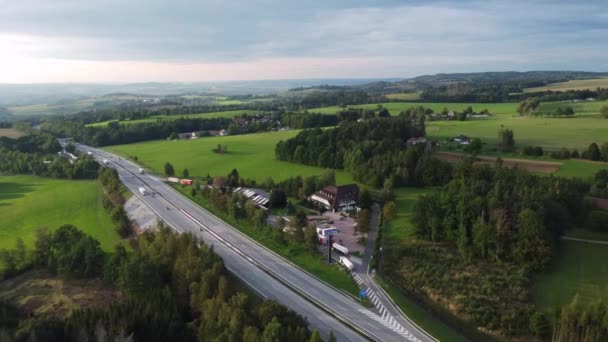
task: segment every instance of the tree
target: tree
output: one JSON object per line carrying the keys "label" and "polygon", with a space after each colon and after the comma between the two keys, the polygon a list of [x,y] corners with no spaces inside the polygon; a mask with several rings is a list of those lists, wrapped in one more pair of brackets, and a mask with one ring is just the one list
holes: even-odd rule
{"label": "tree", "polygon": [[551,324],[545,314],[541,312],[535,312],[530,319],[530,330],[535,336],[542,337],[547,337],[551,330]]}
{"label": "tree", "polygon": [[172,164],[168,162],[167,161],[164,165],[164,171],[166,176],[168,177],[172,177],[175,175],[175,171]]}
{"label": "tree", "polygon": [[65,148],[66,151],[73,154],[76,152],[76,146],[71,142],[67,144]]}
{"label": "tree", "polygon": [[601,158],[601,153],[598,145],[594,142],[590,144],[587,151],[588,159],[595,161],[599,161]]}
{"label": "tree", "polygon": [[309,342],[323,342],[323,341],[318,331],[316,330],[314,330],[309,340]]}
{"label": "tree", "polygon": [[277,318],[278,317],[273,317],[270,323],[267,324],[263,332],[262,339],[263,342],[278,342],[280,341],[281,324]]}
{"label": "tree", "polygon": [[391,221],[395,218],[397,210],[397,207],[394,201],[390,201],[384,205],[383,212],[385,221]]}
{"label": "tree", "polygon": [[184,178],[188,178],[189,176],[189,170],[186,168],[185,168],[182,173],[183,177]]}
{"label": "tree", "polygon": [[282,189],[276,188],[271,191],[270,196],[270,206],[273,208],[281,208],[285,206],[287,202],[287,198],[285,193]]}
{"label": "tree", "polygon": [[227,178],[226,182],[226,186],[231,187],[237,187],[239,184],[239,173],[237,169],[232,169]]}
{"label": "tree", "polygon": [[498,138],[498,147],[499,151],[504,152],[512,152],[514,149],[515,144],[514,135],[513,131],[509,129],[502,129],[499,131]]}
{"label": "tree", "polygon": [[369,191],[365,188],[364,188],[359,195],[358,204],[359,208],[365,208],[367,209],[371,207],[372,203],[371,195]]}
{"label": "tree", "polygon": [[473,138],[470,144],[465,146],[465,152],[469,153],[473,155],[478,155],[481,151],[483,147],[483,144],[480,138]]}
{"label": "tree", "polygon": [[370,220],[371,218],[369,209],[361,209],[357,214],[357,221],[356,230],[361,233],[365,234],[365,233],[369,232],[370,226]]}
{"label": "tree", "polygon": [[608,118],[608,105],[605,105],[601,107],[600,112],[600,113],[603,117]]}
{"label": "tree", "polygon": [[330,331],[328,338],[328,342],[337,342],[337,339],[333,331],[334,330]]}
{"label": "tree", "polygon": [[545,227],[539,215],[533,209],[523,209],[518,216],[519,227],[515,244],[513,251],[514,260],[520,264],[530,266],[531,270],[540,270],[550,261],[551,255],[550,246],[544,237]]}

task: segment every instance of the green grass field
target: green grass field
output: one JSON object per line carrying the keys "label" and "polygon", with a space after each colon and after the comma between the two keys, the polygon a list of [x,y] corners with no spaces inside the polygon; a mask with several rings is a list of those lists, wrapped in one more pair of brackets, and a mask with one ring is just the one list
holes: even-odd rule
{"label": "green grass field", "polygon": [[549,309],[567,304],[578,294],[581,300],[588,301],[600,298],[608,299],[608,262],[608,246],[581,242],[561,240],[559,244],[559,255],[553,262],[549,270],[541,275],[536,279],[533,294],[536,305],[542,309]]}
{"label": "green grass field", "polygon": [[96,181],[80,181],[51,179],[29,176],[1,176],[0,181],[0,248],[14,248],[17,237],[21,237],[28,246],[32,245],[34,241],[36,228],[45,227],[55,229],[64,224],[72,224],[99,240],[103,249],[110,252],[121,238],[114,230],[114,226],[104,209],[101,202],[102,189]]}
{"label": "green grass field", "polygon": [[540,114],[550,114],[555,113],[558,107],[571,107],[575,112],[575,116],[589,116],[600,117],[600,109],[604,106],[608,106],[608,102],[604,101],[582,101],[576,102],[564,101],[559,102],[545,102],[541,103],[539,107],[534,111]]}
{"label": "green grass field", "polygon": [[97,100],[95,99],[83,99],[81,100],[70,101],[63,104],[38,104],[23,106],[9,107],[8,110],[16,116],[49,115],[75,113],[91,107]]}
{"label": "green grass field", "polygon": [[[153,116],[143,119],[120,121],[120,123],[128,125],[130,124],[145,123],[161,121],[167,121],[176,120],[182,118],[187,118],[191,119],[198,118],[232,118],[237,115],[245,113],[253,114],[256,111],[248,110],[235,110],[231,111],[225,111],[205,113],[188,114],[178,115],[161,115]],[[118,120],[112,120],[86,125],[90,127],[101,126],[106,126],[110,122]]]}
{"label": "green grass field", "polygon": [[392,100],[409,101],[414,101],[419,100],[421,96],[421,92],[415,92],[411,93],[398,93],[388,94],[384,96]]}
{"label": "green grass field", "polygon": [[[573,103],[544,103],[539,110],[547,111],[560,105],[567,105],[573,107],[577,115],[571,118],[556,118],[520,117],[516,111],[518,103],[478,103],[474,104],[458,103],[436,103],[404,102],[382,103],[394,116],[403,110],[418,105],[430,108],[437,112],[445,108],[451,110],[460,111],[471,105],[474,111],[478,112],[487,108],[493,116],[486,119],[474,119],[466,121],[437,121],[427,122],[426,129],[427,135],[434,139],[441,139],[450,138],[460,134],[481,138],[484,142],[495,145],[497,140],[498,132],[502,127],[514,130],[517,147],[524,147],[528,145],[539,145],[548,150],[556,150],[562,147],[576,148],[580,151],[588,147],[591,142],[608,142],[608,119],[598,117],[601,106],[608,103],[599,101],[585,101]],[[309,111],[331,114],[341,109],[338,106],[313,109]],[[366,104],[352,107],[375,109],[378,104]]]}
{"label": "green grass field", "polygon": [[[275,159],[274,154],[275,145],[278,141],[288,139],[295,136],[299,131],[288,131],[217,137],[206,137],[193,140],[155,141],[106,147],[105,149],[123,156],[138,156],[138,162],[162,174],[165,162],[172,163],[179,177],[184,168],[188,168],[190,175],[194,176],[219,175],[227,175],[234,167],[238,170],[241,177],[263,181],[269,177],[276,181],[299,175],[308,176],[321,174],[324,169],[317,167],[279,161]],[[336,171],[336,180],[339,184],[354,183],[352,177],[344,171]],[[226,145],[229,153],[223,154],[218,154],[211,152],[219,144]]]}
{"label": "green grass field", "polygon": [[[393,115],[397,115],[402,111],[411,107],[417,106],[421,106],[432,109],[436,112],[440,112],[446,107],[448,110],[461,111],[465,109],[470,105],[474,111],[478,112],[484,109],[488,109],[491,114],[507,114],[512,115],[516,113],[518,103],[474,103],[470,104],[464,103],[437,103],[415,102],[389,102],[385,103],[380,103]],[[310,112],[334,114],[343,108],[336,106],[328,107],[309,109]],[[348,106],[348,107],[371,109],[375,109],[378,104],[367,104],[363,105]]]}
{"label": "green grass field", "polygon": [[596,79],[571,80],[566,82],[555,83],[547,85],[548,86],[530,88],[526,88],[523,92],[538,92],[550,90],[555,91],[580,90],[591,89],[593,90],[599,87],[604,88],[608,88],[608,78],[600,78]]}
{"label": "green grass field", "polygon": [[385,238],[395,241],[408,239],[414,236],[414,228],[410,220],[411,215],[413,211],[413,207],[418,197],[421,195],[428,194],[434,190],[431,188],[416,188],[408,187],[406,188],[401,188],[395,189],[395,202],[397,206],[397,217],[388,223],[385,232]]}

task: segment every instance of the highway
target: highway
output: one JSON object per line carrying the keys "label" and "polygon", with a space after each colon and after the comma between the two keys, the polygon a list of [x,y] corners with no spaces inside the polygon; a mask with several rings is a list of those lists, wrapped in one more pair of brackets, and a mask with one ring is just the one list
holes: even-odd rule
{"label": "highway", "polygon": [[[98,149],[78,144],[78,149],[84,152],[91,152],[97,161],[108,160],[108,166],[117,169],[121,180],[132,193],[139,198],[166,223],[178,232],[193,234],[213,247],[215,252],[223,259],[227,269],[260,295],[266,298],[273,299],[304,316],[308,321],[312,329],[317,329],[326,337],[332,330],[339,341],[436,341],[405,319],[398,327],[387,324],[376,312],[371,311],[352,298],[262,246],[217,217],[179,193],[160,178],[148,172],[139,175],[139,166],[132,162]],[[144,187],[150,194],[143,196],[138,191],[138,187]]]}

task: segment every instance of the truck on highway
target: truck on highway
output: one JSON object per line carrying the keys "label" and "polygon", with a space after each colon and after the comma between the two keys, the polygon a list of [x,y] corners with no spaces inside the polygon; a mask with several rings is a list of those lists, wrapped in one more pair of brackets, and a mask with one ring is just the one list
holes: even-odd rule
{"label": "truck on highway", "polygon": [[345,255],[348,255],[349,253],[349,252],[348,248],[344,246],[337,243],[333,243],[332,246],[332,248],[340,252]]}
{"label": "truck on highway", "polygon": [[345,267],[348,271],[352,271],[354,269],[354,265],[347,257],[341,256],[339,259],[340,264]]}
{"label": "truck on highway", "polygon": [[139,189],[138,189],[141,194],[141,195],[145,196],[147,194],[147,190],[143,187],[139,187]]}
{"label": "truck on highway", "polygon": [[107,159],[103,159],[103,163],[104,165],[108,165],[109,161]]}
{"label": "truck on highway", "polygon": [[139,172],[140,174],[144,174],[144,169],[143,168],[139,168]]}
{"label": "truck on highway", "polygon": [[93,154],[91,153],[93,152],[89,151],[88,150],[87,155],[91,156]]}

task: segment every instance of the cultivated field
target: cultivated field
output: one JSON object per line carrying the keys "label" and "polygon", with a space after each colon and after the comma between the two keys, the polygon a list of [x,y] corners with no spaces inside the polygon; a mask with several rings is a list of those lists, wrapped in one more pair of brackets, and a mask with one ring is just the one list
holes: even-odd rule
{"label": "cultivated field", "polygon": [[608,264],[604,261],[608,260],[608,245],[603,245],[561,240],[559,246],[559,255],[547,272],[540,275],[535,283],[534,292],[535,303],[542,309],[549,309],[567,304],[578,294],[580,299],[584,301],[589,301],[601,298],[608,300]]}
{"label": "cultivated field", "polygon": [[61,180],[28,176],[2,176],[0,180],[0,248],[14,248],[17,237],[21,237],[29,247],[33,244],[36,230],[41,227],[47,227],[52,230],[64,224],[72,224],[99,240],[104,250],[111,251],[120,238],[115,232],[112,222],[102,206],[101,199],[102,190],[96,181],[81,181]]}
{"label": "cultivated field", "polygon": [[421,93],[422,92],[415,92],[411,93],[398,93],[388,94],[384,96],[392,100],[409,101],[415,101],[420,99]]}
{"label": "cultivated field", "polygon": [[85,99],[81,100],[78,100],[66,102],[65,104],[38,104],[23,106],[9,107],[8,110],[16,116],[48,115],[75,113],[87,109],[94,105],[97,99]]}
{"label": "cultivated field", "polygon": [[[542,173],[553,173],[559,170],[562,163],[523,159],[513,159],[503,158],[503,165],[506,167],[514,167],[516,166],[531,172]],[[442,152],[438,152],[435,154],[439,159],[451,162],[458,162],[462,160],[464,156],[462,153]],[[481,156],[476,158],[476,163],[492,165],[496,162],[497,157],[483,157]]]}
{"label": "cultivated field", "polygon": [[[162,174],[165,162],[171,162],[179,176],[184,168],[188,168],[190,175],[196,176],[217,175],[227,175],[234,167],[238,170],[241,177],[263,181],[269,177],[276,181],[295,176],[308,176],[321,174],[324,169],[317,167],[279,161],[275,159],[274,152],[276,143],[281,140],[285,140],[295,136],[299,131],[288,131],[219,137],[208,137],[191,140],[168,141],[164,140],[106,147],[106,150],[125,156],[138,156],[138,162]],[[344,171],[336,171],[336,179],[339,184],[352,183],[352,177]],[[226,145],[229,153],[223,154],[217,154],[211,151],[219,144]]]}
{"label": "cultivated field", "polygon": [[528,92],[554,91],[580,90],[591,89],[593,90],[599,87],[604,88],[608,88],[608,78],[599,78],[597,79],[571,80],[570,81],[550,84],[546,86],[541,87],[527,88],[523,91]]}
{"label": "cultivated field", "polygon": [[14,139],[21,137],[25,135],[24,133],[17,130],[13,128],[0,128],[0,137],[6,137]]}

